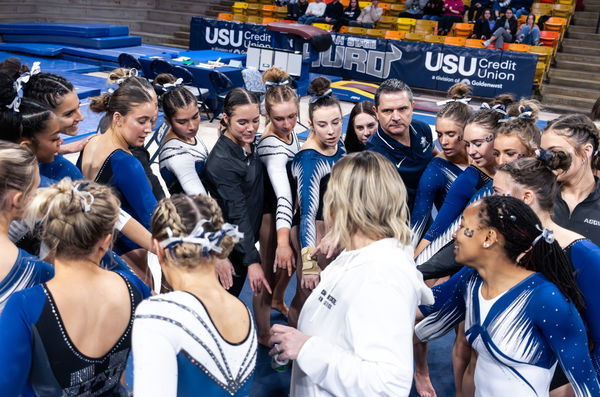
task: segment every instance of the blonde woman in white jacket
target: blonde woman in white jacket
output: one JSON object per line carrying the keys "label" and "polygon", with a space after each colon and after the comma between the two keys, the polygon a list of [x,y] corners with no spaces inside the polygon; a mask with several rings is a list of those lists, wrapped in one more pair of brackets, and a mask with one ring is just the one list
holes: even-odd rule
{"label": "blonde woman in white jacket", "polygon": [[277,324],[271,328],[271,355],[276,355],[279,361],[294,360],[290,395],[299,397],[334,396],[408,396],[411,388],[413,369],[413,332],[416,306],[433,302],[433,295],[424,283],[412,260],[411,240],[405,187],[398,173],[389,161],[377,153],[364,151],[344,157],[334,166],[324,200],[324,217],[329,229],[328,242],[345,249],[321,274],[321,280],[306,302],[300,314],[298,329]]}

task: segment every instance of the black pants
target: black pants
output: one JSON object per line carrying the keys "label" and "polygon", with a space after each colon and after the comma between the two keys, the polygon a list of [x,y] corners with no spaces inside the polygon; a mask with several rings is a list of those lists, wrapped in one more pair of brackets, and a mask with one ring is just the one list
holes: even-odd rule
{"label": "black pants", "polygon": [[233,283],[232,287],[227,291],[235,296],[239,296],[243,288],[247,275],[247,267],[243,263],[243,255],[234,249],[228,257],[232,264],[236,275],[233,276]]}
{"label": "black pants", "polygon": [[435,279],[453,275],[461,269],[463,265],[456,263],[454,256],[454,240],[453,240],[442,248],[426,262],[418,266],[417,268],[423,275],[424,280]]}

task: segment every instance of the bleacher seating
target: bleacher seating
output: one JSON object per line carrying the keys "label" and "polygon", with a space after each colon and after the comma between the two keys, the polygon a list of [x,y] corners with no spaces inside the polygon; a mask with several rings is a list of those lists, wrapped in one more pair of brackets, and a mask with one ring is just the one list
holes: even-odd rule
{"label": "bleacher seating", "polygon": [[[462,46],[473,48],[485,48],[481,40],[470,38],[474,27],[472,23],[455,23],[448,36],[438,36],[438,22],[434,21],[400,17],[401,12],[405,11],[404,0],[397,2],[390,0],[384,0],[379,3],[384,12],[380,21],[376,23],[375,29],[368,29],[361,27],[342,26],[339,33],[353,35],[384,38],[394,40],[421,41],[431,43]],[[575,0],[534,0],[531,11],[536,17],[536,24],[541,16],[546,16],[550,18],[544,23],[544,28],[541,32],[541,46],[533,46],[518,44],[505,44],[504,49],[509,51],[526,52],[538,55],[538,62],[535,75],[535,84],[540,86],[544,81],[575,10]],[[219,18],[226,20],[246,21],[260,23],[253,15],[262,17],[262,23],[266,24],[272,21],[285,19],[287,11],[285,7],[274,6],[271,0],[248,0],[248,2],[234,2],[231,14],[220,14]],[[312,24],[326,30],[331,31],[331,24]],[[359,6],[363,8],[370,5],[371,1],[359,1]],[[519,19],[519,24],[525,23],[527,16],[523,14]],[[345,7],[349,4],[349,0],[341,0]],[[470,4],[469,0],[463,0],[466,6]],[[489,49],[496,47],[490,44]]]}

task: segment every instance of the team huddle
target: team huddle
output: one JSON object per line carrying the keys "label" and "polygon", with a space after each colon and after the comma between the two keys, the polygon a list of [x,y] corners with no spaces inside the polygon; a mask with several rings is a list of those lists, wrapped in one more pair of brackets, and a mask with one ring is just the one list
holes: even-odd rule
{"label": "team huddle", "polygon": [[[600,247],[600,132],[589,116],[567,114],[538,127],[540,103],[504,94],[476,109],[470,104],[470,86],[454,84],[436,115],[435,130],[413,116],[414,101],[411,89],[396,78],[382,81],[372,101],[357,102],[343,132],[344,115],[326,77],[315,78],[309,86],[308,137],[303,143],[295,133],[300,117],[300,99],[286,71],[273,67],[262,74],[266,93],[261,97],[242,88],[233,88],[224,99],[217,142],[210,148],[197,133],[203,124],[197,97],[168,73],[151,81],[121,68],[108,77],[119,87],[91,100],[90,109],[103,115],[95,136],[64,145],[60,134],[75,136],[83,119],[73,84],[61,76],[42,72],[38,63],[29,70],[14,60],[0,64],[0,249],[0,386],[1,396],[124,396],[129,392],[136,396],[248,396],[252,387],[259,345],[266,347],[281,371],[292,363],[290,396],[408,396],[413,385],[421,397],[435,396],[427,364],[427,342],[456,330],[452,361],[457,396],[600,396],[600,352]],[[160,109],[165,121],[158,154],[160,175],[154,175],[145,142],[155,129]],[[246,281],[254,294],[251,311],[238,298]],[[295,273],[295,294],[289,308],[284,304],[285,291]],[[270,324],[272,308],[286,315],[288,325]],[[133,385],[126,385],[124,374],[129,360],[133,365]],[[63,155],[78,152],[76,165]],[[160,263],[160,271],[151,271],[151,261]]]}

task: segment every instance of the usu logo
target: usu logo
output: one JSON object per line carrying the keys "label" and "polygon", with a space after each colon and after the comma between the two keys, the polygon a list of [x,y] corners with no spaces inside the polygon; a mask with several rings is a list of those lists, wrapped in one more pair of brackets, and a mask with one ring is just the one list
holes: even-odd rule
{"label": "usu logo", "polygon": [[235,31],[231,29],[207,28],[206,31],[206,39],[207,43],[212,44],[218,44],[224,46],[230,46],[238,47],[242,45],[243,39],[243,30]]}
{"label": "usu logo", "polygon": [[426,53],[425,66],[427,70],[434,71],[438,71],[441,69],[444,73],[451,74],[459,73],[464,76],[471,76],[475,74],[477,67],[477,58],[471,58],[467,69],[467,64],[468,62],[466,58],[462,56],[457,56],[453,54],[448,54],[438,53],[435,65],[432,64],[433,55],[430,51]]}

